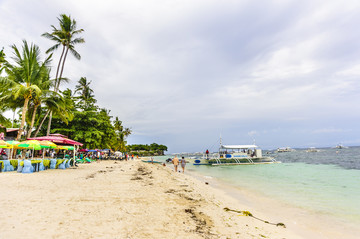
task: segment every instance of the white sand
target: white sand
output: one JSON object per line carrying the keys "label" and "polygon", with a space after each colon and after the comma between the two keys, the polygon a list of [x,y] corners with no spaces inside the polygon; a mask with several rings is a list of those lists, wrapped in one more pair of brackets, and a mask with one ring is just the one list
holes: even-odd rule
{"label": "white sand", "polygon": [[[303,238],[291,229],[268,224],[247,216],[241,216],[237,213],[224,211],[225,206],[234,210],[249,211],[255,216],[273,222],[260,211],[241,204],[235,199],[191,176],[173,172],[171,168],[155,164],[148,164],[137,161],[104,161],[99,163],[85,164],[78,167],[64,170],[48,170],[31,174],[21,174],[14,172],[0,174],[0,200],[1,204],[0,219],[0,239],[17,238],[225,238],[286,238],[290,239]],[[282,222],[286,225],[286,221],[274,221],[275,223]]]}

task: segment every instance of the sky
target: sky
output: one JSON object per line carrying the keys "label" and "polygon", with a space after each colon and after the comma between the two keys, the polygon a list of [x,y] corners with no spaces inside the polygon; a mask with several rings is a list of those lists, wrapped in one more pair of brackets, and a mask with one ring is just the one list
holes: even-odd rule
{"label": "sky", "polygon": [[[301,1],[217,0],[121,0],[87,1],[53,0],[0,0],[0,48],[4,47],[7,57],[12,55],[10,46],[14,44],[20,47],[23,39],[38,45],[43,53],[55,43],[41,36],[44,32],[51,32],[51,25],[58,26],[57,18],[61,14],[71,15],[77,22],[78,28],[84,29],[83,36],[87,43],[75,46],[81,57],[80,61],[69,55],[63,75],[72,81],[61,88],[73,88],[81,77],[86,77],[91,83],[98,105],[111,110],[111,115],[118,116],[125,126],[132,129],[132,134],[128,139],[128,144],[150,144],[154,142],[168,146],[168,153],[217,151],[220,136],[224,144],[250,144],[254,142],[263,149],[274,149],[287,146],[296,148],[319,147],[333,147],[339,143],[349,146],[360,145],[360,1],[356,0],[305,0]],[[60,51],[53,56],[53,75],[60,55]]]}

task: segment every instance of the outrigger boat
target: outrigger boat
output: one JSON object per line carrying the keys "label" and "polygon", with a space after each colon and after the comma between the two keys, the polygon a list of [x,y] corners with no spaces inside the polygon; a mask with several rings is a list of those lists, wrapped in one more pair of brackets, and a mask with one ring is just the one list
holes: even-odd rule
{"label": "outrigger boat", "polygon": [[296,150],[289,147],[284,147],[286,148],[278,148],[276,151],[279,153],[288,152],[292,152]]}
{"label": "outrigger boat", "polygon": [[272,157],[262,157],[262,150],[257,147],[259,146],[253,145],[220,145],[219,152],[215,154],[210,155],[206,153],[202,158],[198,159],[193,159],[194,165],[211,165],[215,166],[224,165],[247,165],[260,164],[281,163],[277,161]]}

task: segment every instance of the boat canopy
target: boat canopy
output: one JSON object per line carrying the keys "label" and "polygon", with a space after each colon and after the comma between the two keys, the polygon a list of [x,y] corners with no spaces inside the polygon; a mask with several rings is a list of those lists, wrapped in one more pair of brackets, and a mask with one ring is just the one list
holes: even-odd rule
{"label": "boat canopy", "polygon": [[259,146],[253,145],[221,145],[221,147],[219,148],[224,149],[245,149],[252,148],[256,148]]}

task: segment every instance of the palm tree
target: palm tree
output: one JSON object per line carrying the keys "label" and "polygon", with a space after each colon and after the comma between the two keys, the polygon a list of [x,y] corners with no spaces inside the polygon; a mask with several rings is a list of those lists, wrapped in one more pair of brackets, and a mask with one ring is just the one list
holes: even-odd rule
{"label": "palm tree", "polygon": [[42,90],[41,94],[34,94],[32,98],[32,114],[30,126],[27,134],[27,138],[30,138],[34,124],[35,120],[36,113],[38,109],[44,101],[52,101],[54,97],[54,92],[50,90],[49,89],[53,82],[53,80],[51,80],[48,78],[46,79],[44,79],[44,81],[38,83],[38,87]]}
{"label": "palm tree", "polygon": [[[60,28],[58,29],[51,24],[52,29],[52,33],[45,33],[41,35],[57,43],[55,45],[48,49],[46,53],[52,52],[62,46],[62,52],[58,64],[56,74],[54,90],[56,92],[58,92],[60,85],[60,80],[62,77],[63,72],[65,63],[69,49],[73,56],[74,55],[76,59],[80,60],[81,58],[80,54],[74,49],[75,44],[82,43],[86,42],[82,37],[74,38],[77,35],[84,31],[83,29],[76,30],[77,26],[76,21],[69,16],[65,15],[66,14],[61,14],[59,19],[58,17]],[[49,135],[51,126],[52,116],[52,110],[50,114],[47,132],[47,135]]]}
{"label": "palm tree", "polygon": [[0,52],[0,75],[3,69],[3,63],[5,63],[5,54],[3,50],[4,50],[3,48]]}
{"label": "palm tree", "polygon": [[[53,112],[55,116],[59,117],[61,121],[62,121],[66,124],[73,119],[74,116],[73,111],[74,106],[73,101],[71,98],[71,92],[70,90],[66,90],[66,91],[58,93],[54,93],[44,98],[42,101],[48,110],[47,109],[46,115],[51,111]],[[34,137],[36,137],[40,130],[46,118],[44,116],[36,131]],[[69,97],[68,91],[70,91],[70,95]]]}
{"label": "palm tree", "polygon": [[7,60],[5,63],[5,70],[8,76],[9,77],[1,78],[0,82],[7,91],[4,95],[4,97],[9,97],[11,94],[15,100],[20,97],[24,98],[24,102],[22,112],[22,118],[20,128],[17,136],[17,140],[19,140],[23,132],[25,121],[26,113],[28,108],[28,104],[31,98],[35,95],[40,95],[42,92],[37,84],[47,78],[48,78],[50,69],[49,65],[51,61],[52,54],[48,57],[42,62],[40,62],[40,51],[38,46],[33,44],[29,45],[24,39],[23,45],[21,54],[16,45],[11,45],[14,52],[14,57],[11,58],[15,61],[15,64],[10,64]]}
{"label": "palm tree", "polygon": [[[13,111],[12,127],[14,127],[15,115],[17,109],[22,107],[24,104],[24,98],[19,97],[15,99],[14,96],[15,95],[10,94],[13,92],[9,91],[9,90],[6,85],[0,85],[0,103],[1,101],[0,109],[1,107],[3,111],[9,110]],[[1,78],[0,76],[0,80],[1,82]]]}
{"label": "palm tree", "polygon": [[93,91],[90,87],[91,81],[87,81],[86,77],[81,77],[79,81],[78,82],[79,84],[75,86],[75,89],[74,94],[79,93],[80,93],[80,96],[76,98],[80,99],[79,100],[79,104],[80,108],[84,109],[84,110],[89,108],[92,104],[96,103],[96,99],[94,97]]}
{"label": "palm tree", "polygon": [[131,129],[129,128],[124,128],[123,124],[122,126],[122,121],[119,120],[118,117],[116,117],[114,123],[114,128],[116,135],[116,139],[114,142],[114,148],[123,152],[127,151],[126,150],[126,143],[127,143],[126,139],[131,133]]}
{"label": "palm tree", "polygon": [[0,124],[6,124],[9,120],[3,115],[4,111],[5,111],[3,106],[1,104],[0,107]]}

